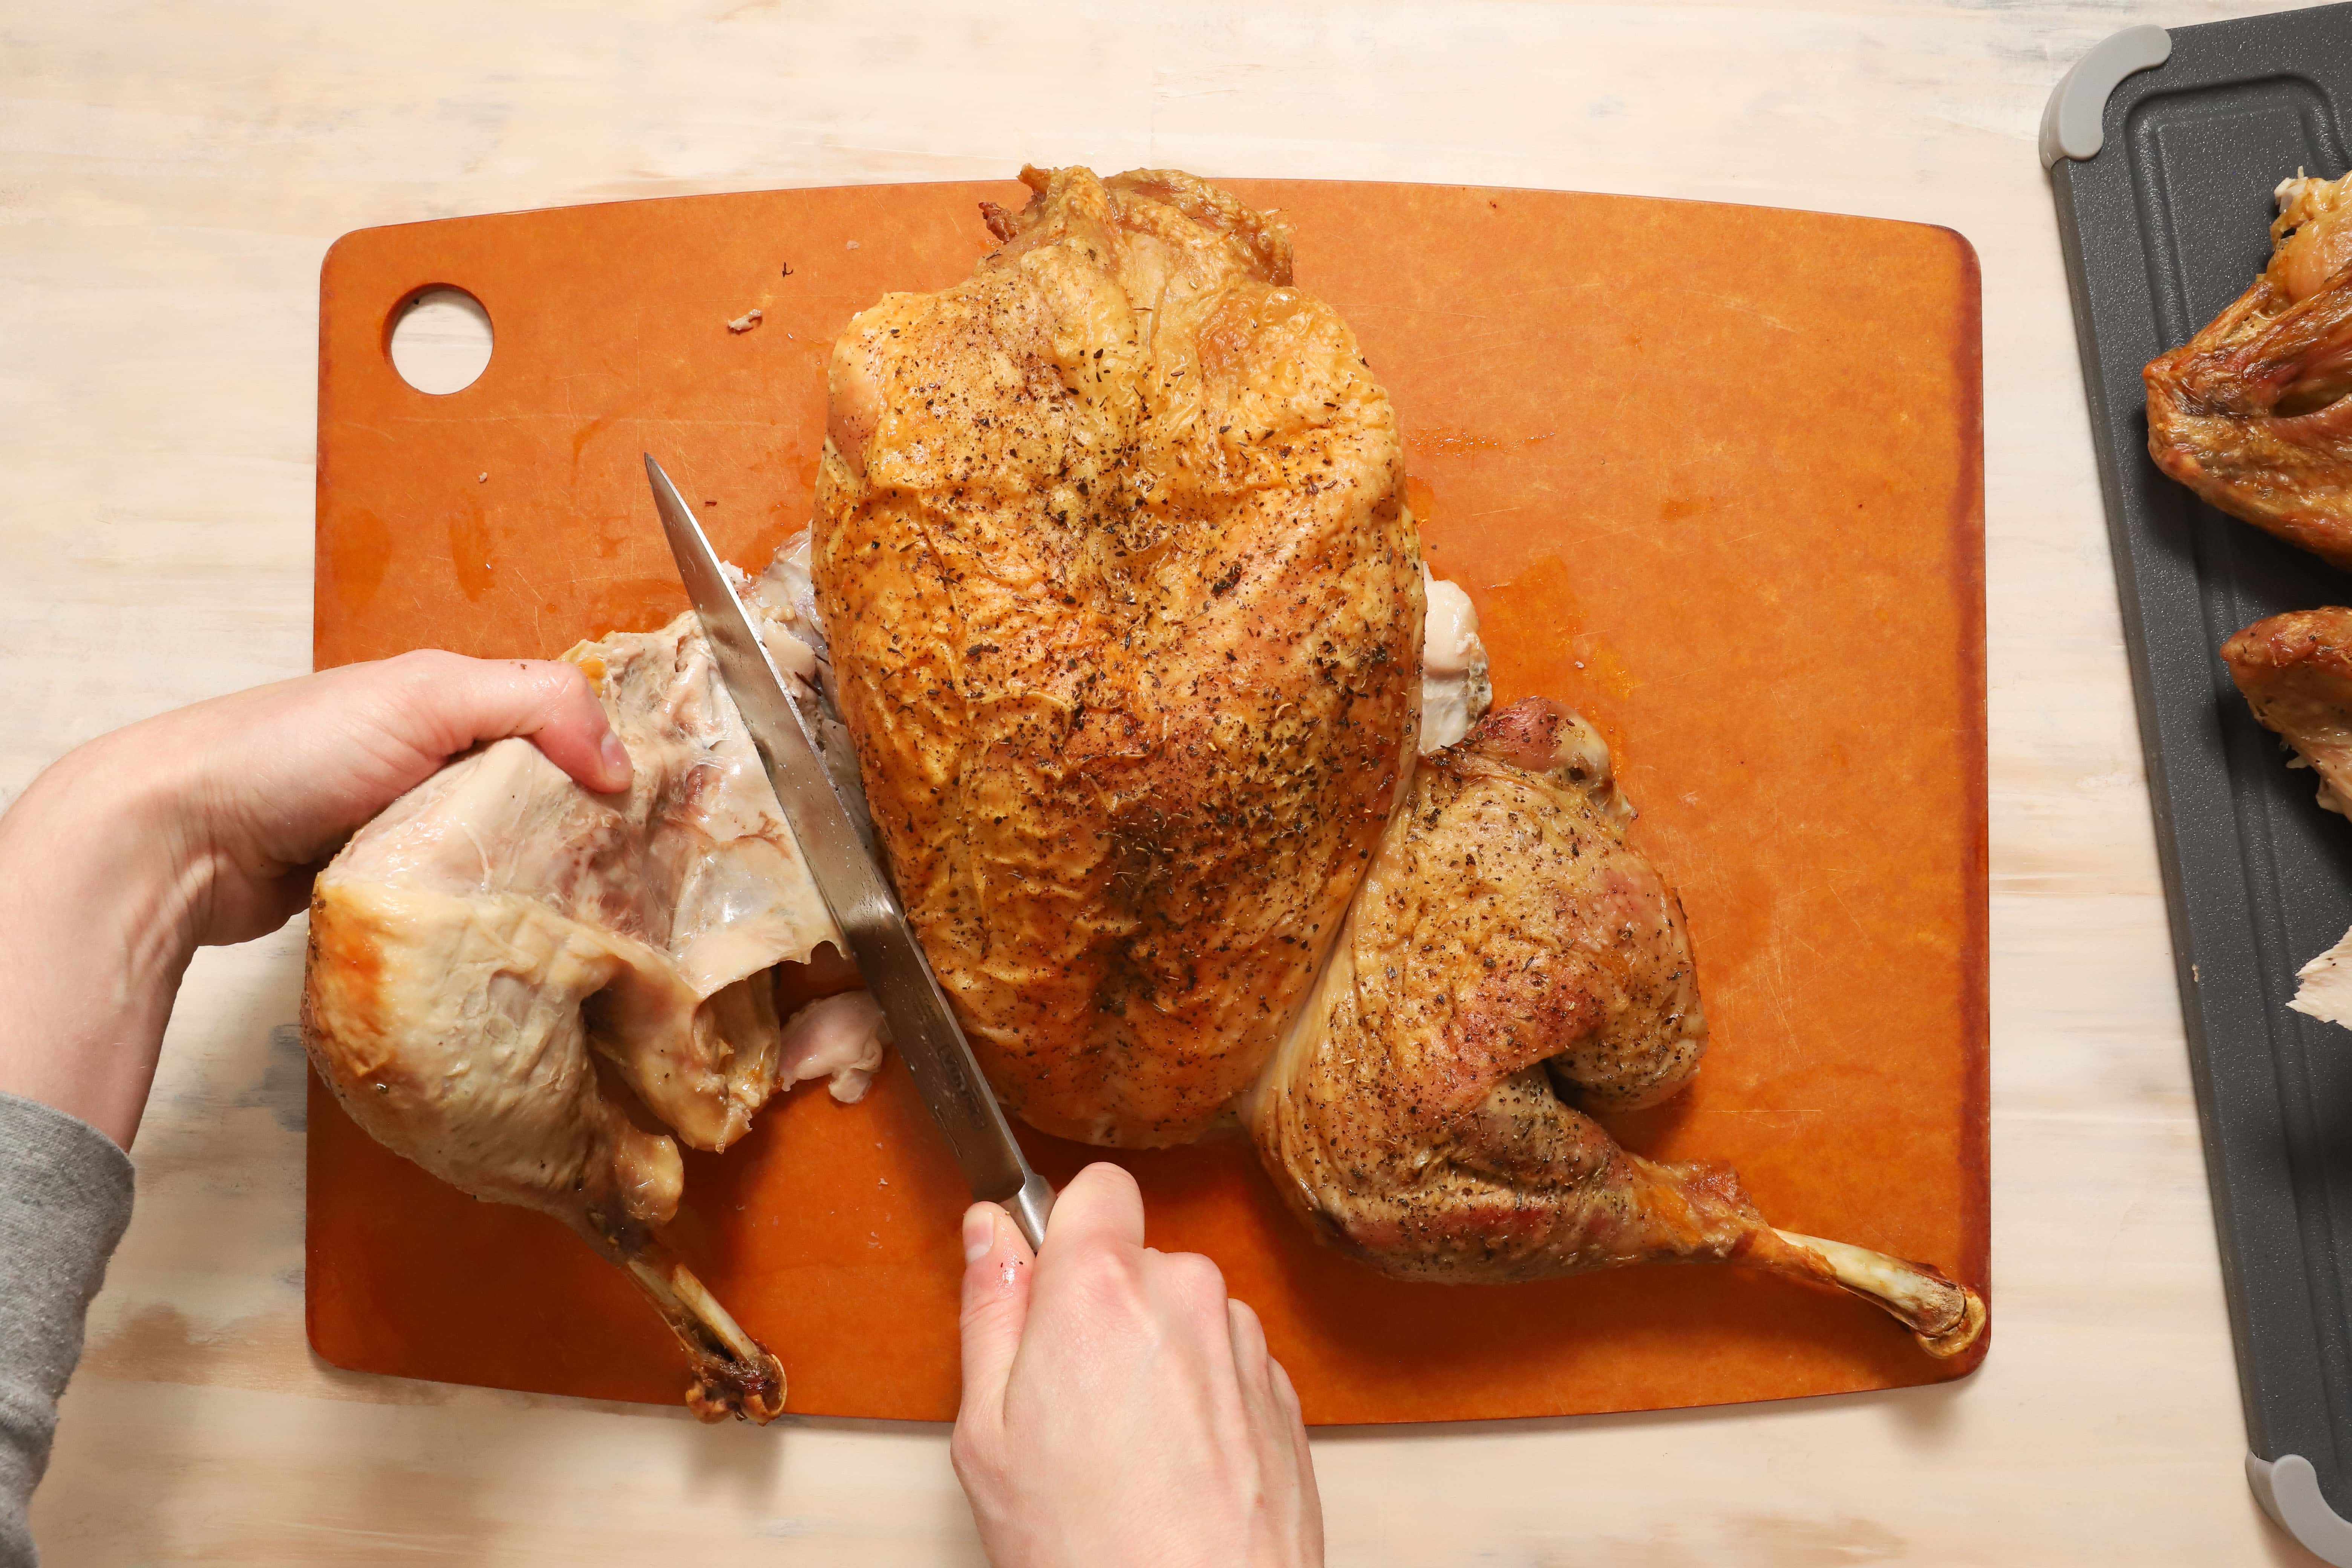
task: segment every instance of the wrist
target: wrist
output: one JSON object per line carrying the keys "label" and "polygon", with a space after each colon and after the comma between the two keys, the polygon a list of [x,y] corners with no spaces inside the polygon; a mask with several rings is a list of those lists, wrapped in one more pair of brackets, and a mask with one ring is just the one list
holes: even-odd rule
{"label": "wrist", "polygon": [[[39,840],[29,847],[95,935],[110,942],[126,978],[145,987],[166,979],[174,986],[194,949],[216,873],[202,826],[203,807],[185,757],[156,759],[131,742],[136,728],[107,734],[69,752],[37,778],[19,803],[33,805]],[[15,852],[0,823],[0,858]]]}
{"label": "wrist", "polygon": [[209,875],[202,856],[193,853],[187,806],[154,772],[133,767],[110,736],[79,749],[38,776],[0,818],[0,1089],[48,1103],[90,1122],[126,1147],[139,1121],[164,1025],[193,949],[195,918]]}

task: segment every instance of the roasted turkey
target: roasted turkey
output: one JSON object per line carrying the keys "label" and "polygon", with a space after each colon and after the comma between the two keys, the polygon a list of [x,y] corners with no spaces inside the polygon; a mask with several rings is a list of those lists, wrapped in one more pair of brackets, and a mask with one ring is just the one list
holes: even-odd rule
{"label": "roasted turkey", "polygon": [[2160,468],[2223,510],[2262,527],[2340,567],[2352,569],[2352,403],[2341,401],[2352,380],[2352,176],[2332,182],[2298,176],[2277,186],[2273,258],[2246,291],[2186,344],[2150,362],[2145,372],[2149,454]]}
{"label": "roasted turkey", "polygon": [[[2283,737],[2295,754],[2293,764],[2316,771],[2318,805],[2342,815],[2352,801],[2352,608],[2326,607],[2273,616],[2242,629],[2225,641],[2220,653],[2257,721]],[[2352,932],[2301,968],[2298,993],[2288,1005],[2322,1020],[2352,1026]]]}
{"label": "roasted turkey", "polygon": [[2342,815],[2352,801],[2352,608],[2326,607],[2273,616],[2242,629],[2224,643],[2220,654],[2257,721],[2284,738],[2299,760],[2318,773],[2318,801],[2324,808]]}
{"label": "roasted turkey", "polygon": [[[1540,700],[1490,717],[1474,612],[1460,588],[1424,577],[1388,400],[1337,314],[1293,284],[1285,227],[1186,174],[1024,171],[1028,206],[986,213],[1000,245],[967,279],[935,295],[893,294],[850,323],[832,357],[830,439],[820,470],[812,564],[841,704],[881,844],[922,942],[1008,1107],[1038,1128],[1099,1144],[1155,1145],[1194,1139],[1230,1106],[1245,1110],[1268,1171],[1318,1230],[1387,1272],[1433,1281],[1504,1280],[1664,1258],[1743,1261],[1846,1285],[1885,1305],[1941,1354],[1975,1341],[1982,1302],[1924,1266],[1773,1231],[1722,1169],[1654,1164],[1624,1153],[1580,1110],[1643,1106],[1675,1093],[1699,1064],[1706,1029],[1679,908],[1660,877],[1623,842],[1605,750],[1587,726]],[[1412,770],[1422,730],[1450,747]]]}
{"label": "roasted turkey", "polygon": [[1839,1284],[1886,1308],[1939,1355],[1971,1344],[1984,1322],[1981,1300],[1927,1266],[1773,1229],[1725,1166],[1657,1163],[1625,1152],[1586,1112],[1653,1105],[1685,1087],[1704,1054],[1706,1026],[1681,908],[1675,894],[1622,835],[1632,811],[1614,782],[1606,744],[1581,719],[1549,700],[1529,697],[1489,715],[1462,742],[1426,760],[1384,837],[1318,984],[1251,1098],[1249,1121],[1265,1166],[1293,1208],[1328,1239],[1391,1276],[1448,1282],[1505,1282],[1652,1262],[1736,1262]]}
{"label": "roasted turkey", "polygon": [[[1629,1155],[1587,1113],[1654,1103],[1687,1083],[1706,1041],[1695,968],[1675,893],[1622,835],[1626,808],[1597,734],[1557,704],[1528,699],[1494,715],[1470,598],[1423,568],[1390,403],[1338,314],[1293,283],[1287,228],[1187,174],[1024,171],[1029,205],[986,215],[1000,245],[967,279],[936,294],[893,294],[855,319],[835,347],[813,530],[746,588],[776,665],[796,681],[845,804],[883,857],[931,962],[1006,1106],[1041,1130],[1104,1145],[1179,1144],[1239,1112],[1277,1185],[1319,1234],[1388,1273],[1433,1281],[1510,1280],[1661,1259],[1743,1262],[1842,1285],[1874,1299],[1944,1354],[1977,1338],[1983,1304],[1928,1268],[1770,1228],[1726,1170]],[[860,994],[778,1022],[770,975],[835,936],[699,636],[688,619],[578,648],[637,768],[626,799],[590,796],[519,741],[457,763],[370,825],[320,878],[313,905],[304,1035],[321,1074],[362,1128],[448,1182],[562,1218],[647,1291],[694,1358],[698,1411],[767,1417],[782,1405],[782,1371],[659,1243],[681,1195],[677,1144],[628,1114],[630,1098],[691,1147],[725,1149],[792,1080],[826,1075],[847,1099],[880,1059],[877,1010]]]}
{"label": "roasted turkey", "polygon": [[849,323],[831,359],[831,417],[813,526],[816,595],[871,814],[909,918],[1006,1106],[1039,1129],[1097,1144],[1159,1146],[1194,1139],[1257,1074],[1313,976],[1403,782],[1419,724],[1424,593],[1391,404],[1337,312],[1292,283],[1288,230],[1187,174],[1024,171],[1036,197],[1020,214],[990,213],[1001,246],[967,279],[936,294],[892,294]]}
{"label": "roasted turkey", "polygon": [[682,1165],[673,1137],[640,1129],[624,1105],[629,1096],[692,1148],[720,1151],[743,1135],[768,1098],[803,1078],[828,1077],[838,1098],[856,1099],[881,1058],[879,1012],[863,992],[817,1002],[783,1022],[776,1016],[776,970],[838,940],[691,615],[658,631],[582,645],[568,655],[590,674],[635,769],[626,796],[593,795],[522,740],[501,741],[446,768],[362,828],[318,879],[312,898],[303,1017],[304,1041],[321,1077],[361,1128],[439,1177],[481,1198],[532,1207],[563,1221],[635,1280],[681,1337],[696,1371],[688,1402],[709,1419],[731,1413],[764,1421],[782,1408],[783,1372],[658,1240],[680,1201]]}

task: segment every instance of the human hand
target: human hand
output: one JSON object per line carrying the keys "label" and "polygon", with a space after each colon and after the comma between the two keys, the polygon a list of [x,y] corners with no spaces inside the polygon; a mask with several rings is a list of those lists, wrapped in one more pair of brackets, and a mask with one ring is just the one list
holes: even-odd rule
{"label": "human hand", "polygon": [[102,738],[65,760],[100,769],[153,767],[157,757],[177,758],[160,808],[195,896],[189,911],[189,933],[196,945],[235,943],[274,931],[307,904],[314,874],[351,834],[456,755],[487,741],[521,735],[584,786],[602,793],[627,788],[632,767],[585,675],[571,663],[543,660],[482,660],[437,650],[423,650],[238,692],[167,713]]}
{"label": "human hand", "polygon": [[1034,1256],[1007,1215],[993,1204],[974,1205],[965,1215],[961,1320],[963,1393],[950,1453],[996,1568],[1108,1568],[1118,1564],[1305,1565],[1323,1563],[1322,1517],[1299,1405],[1287,1375],[1271,1357],[1255,1312],[1227,1296],[1217,1266],[1199,1254],[1164,1254],[1144,1246],[1141,1198],[1131,1175],[1103,1163],[1084,1169],[1056,1200],[1041,1258]]}
{"label": "human hand", "polygon": [[170,711],[82,745],[36,779],[0,821],[0,1088],[89,1120],[125,1147],[135,1130],[178,981],[195,945],[243,942],[275,929],[305,905],[314,871],[352,831],[457,754],[486,740],[528,735],[557,764],[593,790],[625,788],[631,769],[583,672],[556,661],[481,661],[445,652],[420,652],[289,680]]}

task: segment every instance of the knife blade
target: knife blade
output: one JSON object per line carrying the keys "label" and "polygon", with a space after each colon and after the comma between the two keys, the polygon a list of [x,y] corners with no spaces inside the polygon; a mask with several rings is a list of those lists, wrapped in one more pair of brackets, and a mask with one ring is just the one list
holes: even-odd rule
{"label": "knife blade", "polygon": [[929,1111],[945,1134],[975,1196],[1004,1205],[1033,1247],[1041,1247],[1055,1189],[1029,1165],[885,876],[863,845],[792,698],[693,513],[658,463],[647,454],[645,462],[666,536],[712,652],[719,675],[746,725],[806,866],[877,1004]]}

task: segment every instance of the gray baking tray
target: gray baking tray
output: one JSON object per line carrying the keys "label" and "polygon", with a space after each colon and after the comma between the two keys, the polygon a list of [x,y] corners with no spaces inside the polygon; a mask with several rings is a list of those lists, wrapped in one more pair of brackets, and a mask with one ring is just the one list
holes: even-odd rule
{"label": "gray baking tray", "polygon": [[2249,1438],[2248,1478],[2270,1516],[2330,1563],[2352,1568],[2352,1034],[2288,1011],[2297,969],[2352,927],[2352,823],[2316,805],[2314,773],[2287,769],[2279,741],[2254,722],[2215,651],[2233,630],[2286,608],[2352,604],[2352,577],[2206,505],[2159,473],[2147,456],[2142,366],[2189,338],[2247,287],[2267,261],[2274,183],[2300,170],[2333,177],[2347,170],[2347,110],[2352,110],[2352,4],[2334,5],[2177,29],[2134,27],[2101,42],[2057,88],[2044,119],[2041,146],[2055,199],[2123,611]]}

